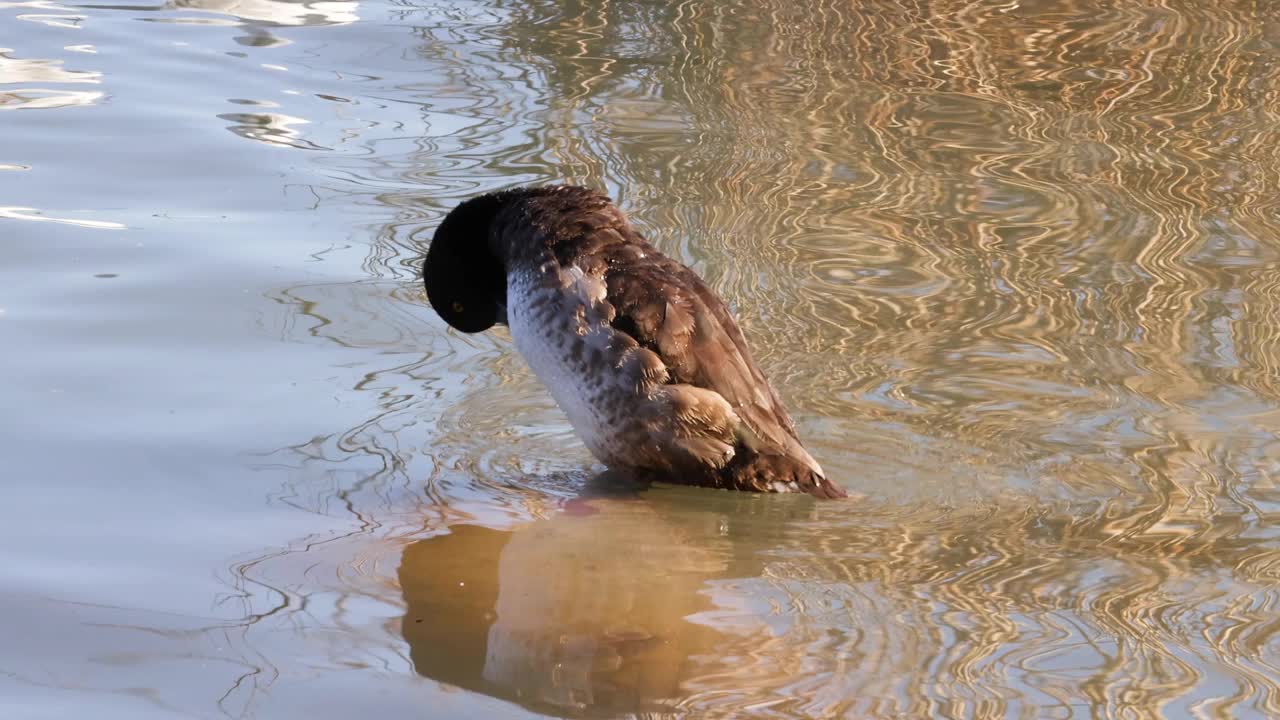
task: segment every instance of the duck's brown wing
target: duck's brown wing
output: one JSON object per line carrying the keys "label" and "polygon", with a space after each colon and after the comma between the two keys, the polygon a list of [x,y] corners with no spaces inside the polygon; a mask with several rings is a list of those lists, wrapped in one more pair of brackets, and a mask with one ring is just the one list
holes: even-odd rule
{"label": "duck's brown wing", "polygon": [[826,480],[819,466],[800,445],[791,420],[774,390],[753,362],[743,336],[727,307],[695,273],[648,245],[605,195],[585,188],[561,186],[531,193],[503,213],[492,233],[507,263],[556,264],[566,287],[589,278],[592,289],[581,296],[588,301],[579,311],[610,324],[621,346],[635,343],[648,352],[622,353],[635,360],[635,366],[624,370],[638,382],[665,381],[649,404],[664,414],[661,419],[648,419],[661,436],[635,450],[662,454],[651,463],[657,467],[701,469],[703,476],[689,480],[721,487],[767,491],[804,491],[820,497],[844,497],[844,490]]}
{"label": "duck's brown wing", "polygon": [[744,337],[725,305],[695,273],[639,240],[631,240],[606,265],[607,301],[614,307],[613,327],[658,355],[668,369],[671,383],[688,385],[712,391],[725,398],[743,423],[740,439],[749,448],[761,454],[791,457],[821,476],[820,468],[800,445],[791,420],[780,399],[751,358]]}

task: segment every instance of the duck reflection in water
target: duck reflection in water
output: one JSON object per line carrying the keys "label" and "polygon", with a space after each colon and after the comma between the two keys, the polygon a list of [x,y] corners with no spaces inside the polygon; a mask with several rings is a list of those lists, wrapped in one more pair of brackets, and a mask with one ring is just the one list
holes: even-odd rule
{"label": "duck reflection in water", "polygon": [[[568,502],[558,514],[514,530],[496,530],[473,525],[454,526],[448,534],[413,543],[404,552],[398,576],[408,608],[402,626],[416,671],[422,675],[549,713],[595,716],[670,711],[687,691],[682,685],[691,678],[713,672],[731,636],[698,621],[698,614],[717,610],[707,583],[743,572],[720,514],[689,508],[687,498],[655,501],[636,493],[588,494]],[[773,514],[783,510],[760,508]]]}

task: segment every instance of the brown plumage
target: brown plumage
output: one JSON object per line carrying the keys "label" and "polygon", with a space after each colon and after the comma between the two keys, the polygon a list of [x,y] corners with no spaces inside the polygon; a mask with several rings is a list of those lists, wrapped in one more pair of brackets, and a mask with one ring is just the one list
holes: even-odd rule
{"label": "brown plumage", "polygon": [[424,277],[431,304],[452,327],[475,333],[501,321],[510,324],[517,347],[551,391],[590,450],[605,464],[658,472],[672,482],[764,492],[803,491],[822,498],[845,497],[845,491],[828,480],[800,443],[786,409],[752,358],[742,334],[723,301],[690,269],[667,257],[645,241],[607,196],[576,185],[519,189],[477,197],[456,207],[438,229],[426,260]]}

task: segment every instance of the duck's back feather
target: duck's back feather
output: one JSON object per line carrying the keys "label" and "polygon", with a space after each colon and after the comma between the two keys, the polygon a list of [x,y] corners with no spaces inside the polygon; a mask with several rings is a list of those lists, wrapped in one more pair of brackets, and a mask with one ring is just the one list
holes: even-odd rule
{"label": "duck's back feather", "polygon": [[544,267],[549,260],[559,266],[555,271],[603,281],[605,296],[592,303],[591,314],[608,323],[610,329],[655,355],[665,367],[665,387],[654,388],[653,395],[676,422],[664,445],[684,458],[672,457],[674,467],[702,472],[702,478],[688,478],[701,484],[767,491],[800,490],[823,497],[841,497],[845,493],[825,479],[819,466],[798,442],[792,421],[778,396],[753,361],[743,335],[723,301],[692,270],[667,257],[645,241],[605,196],[582,188],[564,188],[559,192],[529,197],[504,223],[508,239],[508,264]]}

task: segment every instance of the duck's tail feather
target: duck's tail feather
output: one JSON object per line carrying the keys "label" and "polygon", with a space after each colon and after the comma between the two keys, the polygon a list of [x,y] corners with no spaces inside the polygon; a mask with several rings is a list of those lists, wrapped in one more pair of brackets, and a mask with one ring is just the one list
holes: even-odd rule
{"label": "duck's tail feather", "polygon": [[730,461],[716,473],[717,486],[757,492],[804,492],[821,499],[839,499],[848,497],[847,491],[829,480],[811,464],[810,458],[798,459],[785,455],[761,453],[739,445],[738,451]]}
{"label": "duck's tail feather", "polygon": [[804,491],[817,498],[822,499],[843,499],[849,497],[848,492],[842,487],[834,483],[822,475],[811,473],[811,478],[807,483],[802,485]]}

